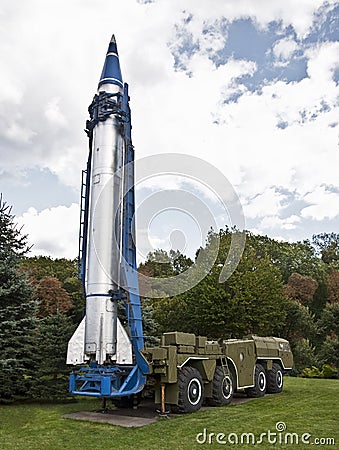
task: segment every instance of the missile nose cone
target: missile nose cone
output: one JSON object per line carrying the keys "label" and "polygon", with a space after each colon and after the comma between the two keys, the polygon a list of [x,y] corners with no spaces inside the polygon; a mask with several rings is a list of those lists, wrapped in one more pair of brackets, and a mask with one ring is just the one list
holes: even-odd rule
{"label": "missile nose cone", "polygon": [[110,41],[109,46],[107,53],[112,52],[116,53],[118,55],[117,47],[116,42],[115,35],[113,34]]}
{"label": "missile nose cone", "polygon": [[122,75],[121,72],[118,52],[117,49],[116,40],[114,34],[113,34],[109,44],[104,65],[101,76],[99,81],[98,88],[102,85],[107,83],[114,84],[119,85],[117,86],[123,87]]}

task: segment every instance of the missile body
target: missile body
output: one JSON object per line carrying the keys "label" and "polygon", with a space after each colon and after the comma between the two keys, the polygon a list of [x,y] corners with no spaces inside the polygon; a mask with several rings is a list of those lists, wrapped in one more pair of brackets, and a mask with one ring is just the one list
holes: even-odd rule
{"label": "missile body", "polygon": [[[90,118],[85,125],[89,140],[89,155],[85,180],[83,179],[79,254],[81,263],[81,274],[86,300],[86,314],[68,344],[67,364],[83,366],[71,372],[69,382],[69,390],[72,394],[113,398],[133,395],[140,392],[145,386],[150,367],[142,352],[144,345],[141,308],[138,283],[135,240],[134,150],[131,139],[131,117],[127,83],[123,84],[115,39],[113,35],[109,45],[97,92],[89,108]],[[124,326],[120,322],[118,315],[118,301],[123,302],[125,307]]]}
{"label": "missile body", "polygon": [[[123,141],[120,131],[120,124],[114,114],[97,123],[93,130],[91,160],[91,178],[89,220],[88,231],[90,235],[87,241],[86,284],[86,308],[85,353],[90,356],[95,355],[95,359],[100,364],[116,355],[117,327],[117,318],[116,303],[108,292],[118,289],[113,280],[118,281],[119,255],[112,254],[114,233],[120,233],[121,227],[114,227],[114,212],[119,210],[119,204],[122,199],[122,180],[116,179],[117,175],[123,164]],[[114,94],[123,94],[123,88],[116,45],[113,37],[109,46],[104,67],[98,87],[98,97],[103,92]]]}
{"label": "missile body", "polygon": [[117,301],[122,283],[121,276],[121,249],[123,230],[123,209],[124,187],[123,172],[125,152],[125,138],[123,134],[121,107],[124,91],[116,42],[113,35],[109,45],[97,92],[89,109],[91,120],[87,122],[87,132],[90,138],[90,150],[87,174],[86,200],[87,204],[84,232],[83,264],[85,268],[83,279],[86,301],[86,317],[70,341],[67,362],[75,364],[82,363],[87,360],[96,362],[100,365],[114,362],[130,364],[132,360],[131,343],[117,316]]}

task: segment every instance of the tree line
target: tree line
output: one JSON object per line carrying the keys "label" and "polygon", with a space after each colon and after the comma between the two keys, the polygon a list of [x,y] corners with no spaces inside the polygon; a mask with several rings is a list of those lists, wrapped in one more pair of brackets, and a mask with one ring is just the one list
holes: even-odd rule
{"label": "tree line", "polygon": [[[307,367],[329,365],[337,369],[339,364],[339,234],[325,233],[314,235],[311,241],[293,243],[281,242],[271,238],[246,232],[246,243],[243,255],[238,266],[230,278],[223,283],[219,283],[219,277],[230,246],[233,230],[225,229],[218,232],[211,232],[207,241],[206,248],[213,244],[213,240],[220,239],[219,251],[216,261],[201,282],[191,289],[179,295],[154,299],[145,299],[146,304],[152,308],[153,319],[157,325],[157,334],[173,329],[208,336],[215,339],[224,338],[237,338],[252,334],[263,335],[273,335],[285,338],[290,341],[294,355],[296,368],[298,372]],[[139,271],[149,276],[162,277],[173,276],[193,265],[192,261],[173,251],[169,253],[159,250],[148,255],[147,261],[139,267]],[[166,283],[161,283],[161,290],[166,289]],[[197,253],[207,249],[199,249]]]}
{"label": "tree line", "polygon": [[[197,249],[196,257],[207,250],[217,238],[220,244],[216,261],[196,286],[180,295],[166,296],[166,281],[160,284],[159,298],[142,298],[144,329],[148,345],[156,343],[162,332],[174,330],[190,332],[216,339],[240,337],[251,334],[281,336],[291,341],[297,370],[312,366],[322,367],[325,363],[338,369],[339,361],[338,327],[339,309],[339,234],[325,233],[313,236],[312,241],[292,243],[282,242],[247,232],[245,249],[239,264],[230,278],[219,284],[220,271],[230,246],[233,230],[226,229],[209,233],[205,248]],[[10,206],[0,198],[0,402],[10,402],[16,399],[39,399],[60,400],[68,397],[68,376],[71,368],[65,365],[67,344],[85,312],[85,304],[81,284],[78,278],[78,260],[56,259],[42,256],[28,257],[27,237],[17,227]],[[158,250],[149,254],[138,270],[145,275],[162,279],[184,273],[195,262],[179,252]]]}

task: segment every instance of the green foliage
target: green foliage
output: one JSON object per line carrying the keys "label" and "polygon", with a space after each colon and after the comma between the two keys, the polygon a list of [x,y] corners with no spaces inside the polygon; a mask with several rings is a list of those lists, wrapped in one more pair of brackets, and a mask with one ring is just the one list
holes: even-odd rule
{"label": "green foliage", "polygon": [[309,367],[306,368],[301,371],[300,376],[304,378],[328,378],[326,379],[336,378],[338,374],[338,370],[334,368],[327,364],[324,364],[321,371],[319,368],[315,366]]}
{"label": "green foliage", "polygon": [[0,198],[0,340],[1,344],[0,365],[0,402],[11,401],[17,397],[25,396],[29,387],[29,375],[33,367],[33,351],[34,347],[33,336],[35,321],[34,315],[36,307],[33,297],[33,292],[25,276],[18,271],[20,257],[27,251],[26,236],[21,235],[19,230],[17,230],[11,210]]}
{"label": "green foliage", "polygon": [[321,315],[316,324],[318,333],[320,338],[322,342],[328,335],[332,335],[339,336],[339,304],[333,304],[327,303],[321,314]]}
{"label": "green foliage", "polygon": [[334,368],[331,366],[327,364],[324,364],[322,368],[322,377],[325,378],[329,379],[330,378],[336,378],[338,375],[338,369]]}
{"label": "green foliage", "polygon": [[[312,366],[339,367],[339,349],[338,336],[339,308],[338,303],[339,235],[334,233],[313,236],[312,244],[308,241],[295,243],[279,242],[266,236],[257,236],[247,231],[247,242],[241,261],[232,276],[225,282],[219,284],[219,276],[228,254],[235,231],[227,229],[216,232],[210,231],[205,247],[198,250],[196,256],[200,262],[200,267],[196,270],[191,259],[176,251],[157,250],[149,254],[146,262],[140,265],[139,271],[148,277],[159,278],[159,284],[154,283],[152,287],[154,293],[166,294],[166,278],[185,273],[191,267],[203,278],[195,287],[177,296],[143,301],[144,334],[149,337],[146,344],[156,344],[160,332],[172,330],[186,331],[215,338],[224,337],[240,337],[250,333],[278,335],[290,339],[298,370]],[[64,363],[67,343],[76,324],[80,322],[85,304],[81,284],[77,277],[78,268],[77,260],[57,259],[46,257],[24,258],[27,248],[26,239],[15,226],[9,207],[0,200],[0,338],[3,345],[0,362],[0,400],[9,400],[28,393],[35,398],[61,398],[67,394],[68,370]],[[40,318],[36,324],[36,305],[32,296],[32,289],[22,272],[28,273],[40,305]],[[211,268],[210,255],[206,250],[215,248],[220,244],[216,260]],[[124,319],[124,307],[120,306],[121,318]],[[59,280],[56,285],[51,279]],[[181,283],[187,282],[183,276]]]}
{"label": "green foliage", "polygon": [[[59,293],[61,293],[61,289],[65,290],[70,298],[71,304],[70,308],[68,308],[68,315],[73,318],[73,323],[76,324],[80,322],[83,315],[83,310],[85,306],[85,301],[82,286],[80,281],[78,278],[78,263],[77,259],[69,260],[64,258],[54,259],[44,256],[37,256],[35,257],[27,257],[22,260],[20,266],[22,271],[24,271],[28,274],[33,285],[37,288],[41,287],[45,284],[47,279],[53,278],[57,279],[61,283]],[[62,296],[65,297],[64,293]]]}
{"label": "green foliage", "polygon": [[286,317],[285,322],[280,329],[282,336],[289,340],[289,341],[296,342],[301,339],[310,337],[315,335],[317,331],[315,321],[314,315],[310,311],[308,307],[301,304],[297,301],[288,299],[284,301],[283,306],[286,313]]}
{"label": "green foliage", "polygon": [[[205,271],[208,275],[192,289],[172,298],[164,298],[152,301],[154,318],[159,325],[158,332],[177,330],[205,334],[211,337],[240,337],[250,333],[279,335],[290,340],[295,353],[295,358],[299,369],[322,362],[332,364],[337,361],[336,338],[338,334],[337,287],[337,273],[332,270],[330,279],[328,265],[320,258],[321,254],[309,241],[293,243],[279,242],[266,236],[257,236],[247,231],[246,246],[239,265],[231,277],[223,284],[219,284],[219,275],[230,248],[233,230],[225,229],[215,233],[211,231],[208,236],[206,248],[220,244],[217,258],[210,271],[209,258],[202,258],[203,264],[200,270]],[[200,248],[197,253],[197,257],[207,253],[206,249]],[[162,253],[162,257],[169,263],[170,257]],[[166,291],[166,283],[161,283],[162,288]],[[332,306],[327,303],[331,296]],[[331,234],[330,243],[335,238]]]}
{"label": "green foliage", "polygon": [[[285,319],[285,313],[281,307],[284,300],[281,277],[279,271],[271,264],[268,256],[257,248],[255,238],[250,236],[246,243],[244,254],[234,274],[224,283],[218,283],[221,270],[220,263],[225,260],[230,245],[231,233],[226,230],[219,233],[220,249],[218,257],[209,274],[192,289],[174,297],[153,301],[155,321],[159,323],[159,331],[179,330],[204,335],[215,338],[222,337],[238,337],[250,333],[263,334],[272,334]],[[214,244],[214,235],[210,233],[208,246]],[[198,251],[200,255],[207,250],[202,249]]]}
{"label": "green foliage", "polygon": [[293,273],[297,273],[301,275],[311,277],[319,283],[324,281],[326,274],[326,266],[317,256],[314,248],[308,241],[293,243],[277,241],[266,236],[254,236],[249,232],[249,236],[253,237],[258,250],[269,255],[270,260],[273,265],[279,269],[284,283],[287,283],[289,278]]}
{"label": "green foliage", "polygon": [[29,246],[27,244],[27,235],[23,235],[20,229],[18,229],[14,219],[15,219],[14,215],[11,212],[12,208],[4,200],[3,202],[2,194],[0,194],[0,259],[4,261],[14,255],[18,257],[24,255],[29,250]]}
{"label": "green foliage", "polygon": [[38,280],[42,278],[47,276],[52,277],[59,279],[63,284],[70,278],[77,278],[78,272],[78,263],[77,259],[70,260],[65,258],[59,258],[53,259],[49,257],[45,256],[36,256],[32,257],[27,257],[22,260],[21,264],[21,268],[31,276]]}
{"label": "green foliage", "polygon": [[333,267],[337,266],[339,262],[339,234],[335,233],[322,233],[317,235],[313,235],[312,239],[312,243],[324,263],[333,265]]}
{"label": "green foliage", "polygon": [[65,365],[67,349],[67,344],[74,331],[74,326],[69,318],[59,312],[40,319],[37,324],[35,342],[36,346],[35,367],[31,382],[31,387],[29,393],[31,397],[35,399],[60,400],[67,398],[69,396],[68,389],[68,377],[70,369]]}
{"label": "green foliage", "polygon": [[158,324],[155,322],[154,315],[152,303],[146,298],[142,303],[143,330],[145,338],[145,346],[155,346],[160,344],[160,339],[157,335]]}
{"label": "green foliage", "polygon": [[291,341],[291,345],[294,358],[294,363],[297,370],[301,370],[306,367],[313,365],[315,361],[317,361],[315,350],[315,347],[310,343],[309,339],[302,338],[296,341]]}
{"label": "green foliage", "polygon": [[148,253],[145,263],[141,263],[139,267],[139,272],[149,277],[161,278],[174,276],[187,270],[193,263],[193,261],[178,251],[171,250],[167,252],[161,249]]}
{"label": "green foliage", "polygon": [[308,367],[302,370],[300,374],[301,377],[308,378],[321,378],[321,371],[315,366],[311,366],[313,367]]}
{"label": "green foliage", "polygon": [[327,336],[325,340],[321,345],[318,352],[318,359],[322,364],[327,363],[339,369],[339,340],[337,334],[332,336]]}

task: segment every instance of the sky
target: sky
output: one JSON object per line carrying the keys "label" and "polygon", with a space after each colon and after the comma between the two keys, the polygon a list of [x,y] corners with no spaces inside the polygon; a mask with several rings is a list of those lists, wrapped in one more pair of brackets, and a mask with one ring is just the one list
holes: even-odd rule
{"label": "sky", "polygon": [[[214,166],[231,183],[241,202],[246,228],[253,232],[292,242],[311,238],[314,233],[338,231],[339,219],[338,87],[339,67],[338,19],[339,3],[332,0],[126,0],[122,2],[97,0],[28,0],[21,3],[2,0],[0,7],[0,55],[2,66],[0,74],[0,191],[13,210],[33,246],[31,254],[72,258],[77,257],[81,171],[86,166],[88,143],[84,130],[88,107],[95,93],[111,33],[116,36],[124,81],[128,82],[132,108],[133,140],[137,159],[174,152],[199,158]],[[191,236],[193,227],[189,214],[178,215],[170,208],[155,216],[138,232],[141,249],[139,260],[152,248],[177,246],[190,255],[206,236]],[[138,188],[137,197],[139,203],[160,190],[178,188],[197,194],[198,187],[187,188],[187,179],[175,180],[156,176],[153,181]],[[220,211],[215,224],[221,228],[228,222]],[[200,191],[198,197],[208,206],[208,193]]]}

